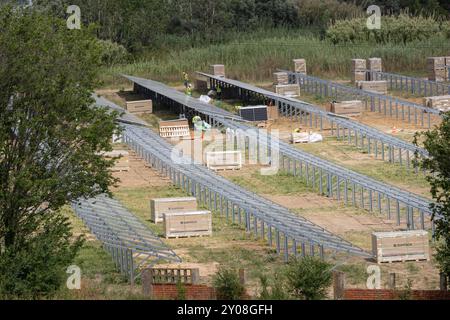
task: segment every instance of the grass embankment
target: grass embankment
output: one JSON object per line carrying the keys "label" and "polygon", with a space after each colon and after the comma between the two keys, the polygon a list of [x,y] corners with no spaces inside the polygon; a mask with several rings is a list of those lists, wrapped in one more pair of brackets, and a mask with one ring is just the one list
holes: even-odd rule
{"label": "grass embankment", "polygon": [[[149,54],[133,63],[113,67],[103,70],[101,78],[106,86],[122,86],[125,82],[119,75],[123,73],[150,78],[167,82],[181,82],[181,75],[183,71],[192,72],[199,70],[207,71],[210,64],[221,63],[226,65],[226,71],[228,76],[248,81],[256,81],[271,80],[273,72],[278,68],[285,68],[292,69],[292,58],[306,58],[309,73],[327,78],[337,78],[346,79],[350,77],[351,63],[352,58],[382,57],[385,70],[396,72],[402,72],[406,70],[414,70],[414,75],[425,75],[426,67],[426,57],[431,56],[447,55],[450,46],[447,39],[437,37],[421,41],[411,42],[405,45],[396,43],[380,44],[371,43],[345,44],[334,45],[326,40],[321,40],[318,36],[300,31],[276,30],[263,33],[249,34],[222,44],[214,44],[203,46],[200,42],[197,47],[177,48],[164,55]],[[412,72],[403,72],[409,74]]]}

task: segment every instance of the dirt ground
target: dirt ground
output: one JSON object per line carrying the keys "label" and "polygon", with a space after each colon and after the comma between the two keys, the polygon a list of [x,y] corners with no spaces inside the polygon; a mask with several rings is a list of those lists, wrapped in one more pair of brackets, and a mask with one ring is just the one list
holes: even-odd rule
{"label": "dirt ground", "polygon": [[[220,219],[215,218],[214,237],[164,240],[184,261],[182,266],[199,268],[203,281],[209,283],[220,265],[231,261],[237,265],[242,265],[250,270],[254,269],[260,271],[275,270],[283,265],[281,259],[268,260],[264,257],[272,255],[271,250],[264,243],[257,241],[240,229],[232,226]],[[373,231],[389,231],[397,229],[393,221],[389,221],[354,208],[345,208],[337,202],[307,191],[301,191],[291,194],[266,193],[262,191],[260,195],[283,206],[334,233],[369,251],[371,249],[370,236]],[[114,173],[121,181],[114,191],[119,194],[131,193],[135,190],[145,190],[149,197],[141,200],[146,203],[152,195],[152,188],[170,188],[170,181],[146,166],[143,161],[131,153],[130,160],[130,172]],[[395,271],[404,278],[413,278],[415,288],[435,288],[437,284],[437,272],[431,262],[412,262],[384,265],[382,267],[384,273]],[[418,128],[371,113],[362,115],[360,121],[378,128],[389,133],[395,125],[399,131],[398,135],[408,140]],[[349,286],[364,287],[364,266],[374,263],[357,258],[345,256],[344,260],[336,261],[349,268]],[[296,124],[286,119],[281,119],[270,125],[268,129],[278,129],[282,140],[287,141]],[[259,167],[245,166],[242,171],[229,171],[219,173],[229,179],[238,178],[251,180],[253,172]],[[132,203],[137,200],[122,196],[129,208],[140,208],[133,211],[149,225],[147,205]],[[356,151],[349,153],[346,165],[359,164],[362,160],[380,162],[365,154]],[[122,106],[129,97],[117,94],[115,90],[102,90],[100,94]],[[256,270],[250,278],[250,292],[256,292],[258,288]],[[261,182],[253,181],[256,185]],[[329,136],[325,130],[324,135]],[[264,185],[258,187],[264,189]]]}

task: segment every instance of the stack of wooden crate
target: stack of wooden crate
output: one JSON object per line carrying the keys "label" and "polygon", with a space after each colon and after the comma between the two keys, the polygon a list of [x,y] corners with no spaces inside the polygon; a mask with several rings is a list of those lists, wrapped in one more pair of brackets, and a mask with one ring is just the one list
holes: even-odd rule
{"label": "stack of wooden crate", "polygon": [[351,79],[352,83],[356,83],[359,81],[365,81],[367,77],[366,75],[367,73],[367,63],[366,59],[352,59],[352,74]]}
{"label": "stack of wooden crate", "polygon": [[412,231],[382,232],[376,232],[372,234],[372,245],[373,255],[379,263],[389,262],[387,263],[396,262],[430,260],[430,253],[428,232],[423,230],[414,230]]}
{"label": "stack of wooden crate", "polygon": [[374,72],[382,72],[382,59],[380,58],[369,58],[368,61],[368,70],[370,71],[368,74],[368,78],[367,80],[371,81],[376,80],[376,78],[374,74],[371,73]]}
{"label": "stack of wooden crate", "polygon": [[336,102],[336,101],[331,103],[331,112],[340,115],[351,117],[357,116],[361,116],[363,111],[363,106],[362,101],[358,100],[352,100],[348,101],[344,101]]}
{"label": "stack of wooden crate", "polygon": [[130,101],[126,102],[126,110],[133,114],[139,114],[137,115],[144,114],[151,114],[153,110],[152,101],[153,100],[141,100],[137,101]]}
{"label": "stack of wooden crate", "polygon": [[242,167],[242,152],[238,150],[239,151],[214,151],[206,153],[206,159],[207,167],[212,170],[216,171],[223,170],[240,170]]}
{"label": "stack of wooden crate", "polygon": [[130,167],[129,166],[129,152],[124,150],[112,150],[114,151],[107,152],[103,152],[101,153],[103,157],[110,160],[112,159],[116,159],[114,163],[114,165],[111,169],[111,171],[116,172],[129,171]]}
{"label": "stack of wooden crate", "polygon": [[220,64],[215,64],[210,66],[211,74],[215,76],[224,77],[225,77],[225,69],[224,65]]}
{"label": "stack of wooden crate", "polygon": [[368,68],[370,71],[381,72],[382,72],[382,59],[380,58],[369,58],[368,61]]}
{"label": "stack of wooden crate", "polygon": [[289,84],[289,78],[288,73],[284,72],[277,72],[273,74],[274,80],[274,85],[285,85]]}
{"label": "stack of wooden crate", "polygon": [[295,59],[293,60],[294,64],[294,68],[295,72],[306,74],[307,74],[306,61],[305,59]]}
{"label": "stack of wooden crate", "polygon": [[150,201],[151,221],[155,223],[159,223],[163,222],[163,214],[166,213],[182,212],[197,211],[197,201],[195,197],[176,197],[174,198],[161,198],[151,199]]}
{"label": "stack of wooden crate", "polygon": [[446,68],[446,57],[428,57],[427,60],[427,66],[428,78],[430,81],[443,82],[448,80],[448,72]]}
{"label": "stack of wooden crate", "polygon": [[383,80],[379,80],[381,81],[358,81],[357,84],[357,88],[368,91],[377,93],[386,94],[388,93],[388,86],[387,81]]}
{"label": "stack of wooden crate", "polygon": [[441,96],[425,97],[424,100],[424,106],[430,108],[438,110],[444,112],[449,112],[450,110],[450,95],[444,95],[446,96]]}
{"label": "stack of wooden crate", "polygon": [[297,84],[288,84],[286,85],[275,85],[275,92],[278,94],[288,97],[295,97],[300,96],[300,86]]}
{"label": "stack of wooden crate", "polygon": [[190,132],[188,120],[186,119],[179,119],[175,120],[170,120],[162,121],[162,120],[159,122],[160,136],[164,138],[186,137],[190,136]]}

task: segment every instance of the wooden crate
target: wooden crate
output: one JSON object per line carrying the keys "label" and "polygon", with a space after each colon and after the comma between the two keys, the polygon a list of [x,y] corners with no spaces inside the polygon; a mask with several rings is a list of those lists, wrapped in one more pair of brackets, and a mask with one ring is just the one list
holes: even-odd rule
{"label": "wooden crate", "polygon": [[268,106],[267,109],[267,114],[268,120],[275,120],[279,119],[279,110],[277,106]]}
{"label": "wooden crate", "polygon": [[211,74],[216,76],[225,77],[225,69],[224,65],[220,64],[215,64],[210,66]]}
{"label": "wooden crate", "polygon": [[284,72],[277,72],[273,74],[274,82],[275,85],[285,85],[289,84],[289,78],[288,73]]}
{"label": "wooden crate", "polygon": [[294,68],[295,72],[307,74],[306,60],[304,59],[295,59],[293,60],[294,64]]}
{"label": "wooden crate", "polygon": [[198,91],[206,91],[208,89],[208,85],[207,81],[198,79],[196,79],[195,82],[195,89]]}
{"label": "wooden crate", "polygon": [[361,116],[363,111],[363,106],[362,101],[358,100],[351,100],[349,101],[332,102],[331,105],[331,112],[339,115],[350,116]]}
{"label": "wooden crate", "polygon": [[415,230],[411,231],[381,232],[376,232],[372,234],[372,248],[373,254],[378,263],[391,262],[417,261],[422,260],[430,261],[430,252],[428,232],[423,230]]}
{"label": "wooden crate", "polygon": [[137,101],[130,101],[126,102],[126,110],[133,114],[150,114],[154,111],[153,110],[152,100],[141,100]]}
{"label": "wooden crate", "polygon": [[206,163],[208,168],[215,171],[222,170],[240,170],[242,167],[242,152],[238,150],[239,151],[222,151],[206,152]]}
{"label": "wooden crate", "polygon": [[367,69],[367,63],[366,59],[352,59],[352,64],[351,62],[352,67],[352,71],[366,71]]}
{"label": "wooden crate", "polygon": [[427,60],[427,68],[428,78],[430,81],[443,82],[448,80],[448,72],[446,68],[447,61],[446,60],[447,57],[428,57]]}
{"label": "wooden crate", "polygon": [[275,92],[278,94],[288,97],[295,97],[300,96],[300,88],[298,84],[289,84],[287,85],[275,85]]}
{"label": "wooden crate", "polygon": [[360,81],[364,81],[368,80],[367,77],[367,72],[365,71],[352,71],[351,78],[352,83],[354,83],[354,84]]}
{"label": "wooden crate", "polygon": [[151,221],[155,223],[159,223],[163,222],[163,214],[166,213],[182,212],[193,211],[197,211],[197,199],[194,197],[178,197],[176,198],[161,198],[151,199],[150,201]]}
{"label": "wooden crate", "polygon": [[164,219],[164,236],[167,238],[194,237],[201,236],[212,236],[212,216],[210,211],[194,211],[192,212],[164,213],[163,215]]}
{"label": "wooden crate", "polygon": [[438,110],[444,112],[449,112],[450,110],[450,95],[444,95],[446,96],[441,96],[425,97],[424,100],[424,106],[430,108]]}
{"label": "wooden crate", "polygon": [[189,123],[187,119],[175,119],[177,120],[172,120],[160,121],[159,124],[160,136],[164,138],[185,137],[190,136],[190,132]]}
{"label": "wooden crate", "polygon": [[371,71],[382,72],[382,59],[380,58],[369,58],[368,61],[368,69]]}
{"label": "wooden crate", "polygon": [[108,159],[118,158],[115,162],[113,167],[109,170],[116,172],[129,171],[130,167],[129,166],[129,152],[124,150],[112,150],[114,151],[106,152],[101,152],[102,156]]}
{"label": "wooden crate", "polygon": [[388,90],[388,86],[387,81],[383,80],[379,81],[358,81],[356,86],[360,89],[372,92],[384,94],[387,94]]}
{"label": "wooden crate", "polygon": [[428,57],[427,60],[427,67],[429,70],[438,69],[439,69],[445,66],[446,62],[446,58],[444,57]]}
{"label": "wooden crate", "polygon": [[446,68],[442,68],[438,69],[430,70],[428,72],[428,80],[438,82],[444,82],[446,81],[448,76],[448,72]]}

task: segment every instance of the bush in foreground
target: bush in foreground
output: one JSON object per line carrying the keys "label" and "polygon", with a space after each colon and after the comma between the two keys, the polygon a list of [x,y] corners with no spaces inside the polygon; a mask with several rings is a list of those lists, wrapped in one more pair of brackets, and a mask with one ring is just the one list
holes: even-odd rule
{"label": "bush in foreground", "polygon": [[326,298],[326,291],[332,283],[332,273],[330,264],[318,258],[312,257],[306,257],[304,258],[292,260],[286,268],[286,283],[288,292],[295,298],[309,300],[318,300]]}
{"label": "bush in foreground", "polygon": [[221,300],[238,300],[242,299],[243,293],[244,295],[245,290],[244,286],[240,282],[239,274],[235,271],[237,270],[221,268],[215,276],[213,281],[213,285],[216,291],[217,298]]}

